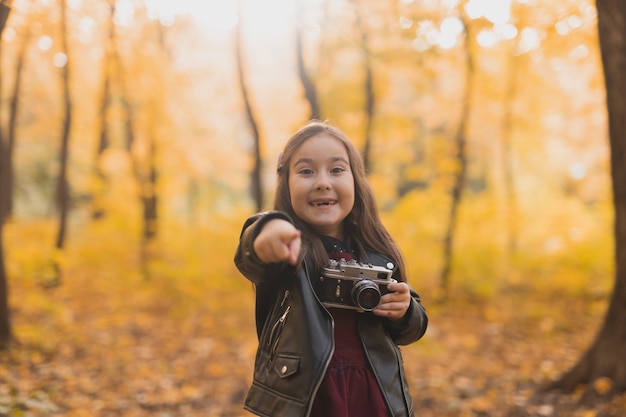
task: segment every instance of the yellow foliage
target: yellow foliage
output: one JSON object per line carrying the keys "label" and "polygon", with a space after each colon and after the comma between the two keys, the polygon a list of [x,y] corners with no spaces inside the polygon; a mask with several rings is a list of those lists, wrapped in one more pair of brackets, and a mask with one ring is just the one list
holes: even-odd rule
{"label": "yellow foliage", "polygon": [[596,392],[600,395],[605,395],[607,394],[613,389],[614,383],[612,379],[607,377],[603,377],[596,379],[593,383],[593,387]]}

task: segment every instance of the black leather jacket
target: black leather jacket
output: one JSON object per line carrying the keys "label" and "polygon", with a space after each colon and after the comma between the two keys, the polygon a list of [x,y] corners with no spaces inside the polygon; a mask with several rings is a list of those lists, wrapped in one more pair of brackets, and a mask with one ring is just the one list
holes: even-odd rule
{"label": "black leather jacket", "polygon": [[[278,212],[265,212],[251,217],[245,222],[235,257],[235,264],[243,275],[255,284],[256,298],[256,322],[259,344],[256,356],[253,382],[245,401],[245,409],[260,416],[271,417],[308,417],[314,398],[331,359],[334,349],[332,316],[318,300],[311,283],[312,266],[305,260],[299,269],[285,263],[263,264],[255,255],[251,245],[265,223],[269,220],[278,217],[291,221],[286,214]],[[418,295],[411,289],[412,301],[403,323],[397,324],[369,313],[358,314],[358,330],[367,356],[392,416],[414,416],[411,397],[403,367],[403,360],[398,346],[411,343],[421,338],[425,332],[428,320]],[[385,266],[390,260],[375,254],[368,254],[368,261],[374,265]]]}

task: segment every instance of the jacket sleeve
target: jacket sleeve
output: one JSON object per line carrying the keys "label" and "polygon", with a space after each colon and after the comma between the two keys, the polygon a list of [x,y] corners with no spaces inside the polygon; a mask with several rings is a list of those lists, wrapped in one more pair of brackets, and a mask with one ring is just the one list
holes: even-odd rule
{"label": "jacket sleeve", "polygon": [[256,214],[248,218],[245,222],[242,229],[239,240],[239,244],[236,251],[234,261],[237,268],[248,280],[257,285],[265,283],[274,277],[278,277],[280,273],[288,264],[284,262],[267,264],[263,263],[257,256],[253,248],[254,241],[259,234],[265,224],[269,221],[275,219],[283,219],[293,223],[292,219],[285,213],[278,211],[269,211]]}
{"label": "jacket sleeve", "polygon": [[411,303],[402,321],[398,323],[387,320],[385,320],[385,326],[394,342],[399,345],[407,345],[420,339],[425,334],[428,323],[428,317],[424,308],[421,304],[419,295],[411,288]]}

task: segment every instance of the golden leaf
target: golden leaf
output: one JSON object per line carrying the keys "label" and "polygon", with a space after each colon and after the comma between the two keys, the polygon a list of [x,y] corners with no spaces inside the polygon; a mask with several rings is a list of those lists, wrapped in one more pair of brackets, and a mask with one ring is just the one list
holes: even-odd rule
{"label": "golden leaf", "polygon": [[596,392],[600,395],[605,395],[609,393],[612,389],[613,387],[613,380],[607,377],[603,377],[596,379],[593,383],[593,387]]}

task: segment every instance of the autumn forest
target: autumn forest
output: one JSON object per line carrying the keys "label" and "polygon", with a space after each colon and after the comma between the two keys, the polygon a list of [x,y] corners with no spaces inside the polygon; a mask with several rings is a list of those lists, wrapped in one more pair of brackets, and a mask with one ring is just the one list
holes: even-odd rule
{"label": "autumn forest", "polygon": [[344,131],[361,151],[383,220],[406,258],[410,285],[418,291],[431,319],[425,338],[402,349],[417,417],[616,417],[626,415],[626,149],[626,80],[622,70],[626,64],[626,6],[619,0],[17,0],[0,1],[0,416],[159,416],[239,417],[251,378],[256,348],[254,288],[236,269],[233,258],[243,222],[250,214],[272,208],[278,155],[291,134],[310,119],[326,120]]}

